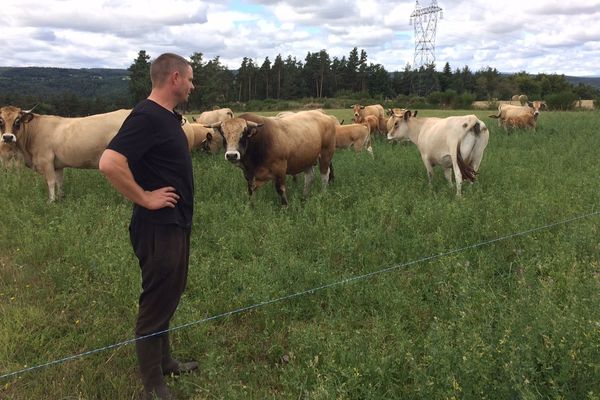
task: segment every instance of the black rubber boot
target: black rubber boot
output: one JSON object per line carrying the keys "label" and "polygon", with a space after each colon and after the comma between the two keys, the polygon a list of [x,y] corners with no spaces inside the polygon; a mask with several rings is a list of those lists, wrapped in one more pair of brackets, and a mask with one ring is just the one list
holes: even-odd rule
{"label": "black rubber boot", "polygon": [[163,375],[179,375],[182,373],[187,373],[198,369],[198,363],[195,361],[185,362],[181,362],[175,359],[171,356],[170,349],[169,336],[168,332],[162,335],[161,334],[162,346],[162,371]]}
{"label": "black rubber boot", "polygon": [[162,339],[158,336],[151,337],[136,341],[136,349],[140,371],[144,388],[143,397],[144,400],[174,400],[174,398],[170,393],[164,382],[163,373],[161,366],[162,352]]}

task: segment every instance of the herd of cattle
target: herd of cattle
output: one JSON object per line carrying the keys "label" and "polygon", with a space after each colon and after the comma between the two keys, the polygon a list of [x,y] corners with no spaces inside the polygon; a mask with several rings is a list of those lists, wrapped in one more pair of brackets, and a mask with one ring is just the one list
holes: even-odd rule
{"label": "herd of cattle", "polygon": [[[307,196],[314,178],[313,166],[318,164],[324,188],[333,177],[332,159],[336,149],[353,147],[357,153],[364,149],[372,155],[371,137],[378,133],[386,135],[388,140],[413,141],[420,153],[431,184],[434,165],[441,166],[449,183],[455,182],[457,196],[461,194],[462,180],[474,181],[489,139],[489,131],[485,124],[474,115],[434,118],[417,117],[417,111],[396,108],[385,111],[381,105],[362,106],[356,103],[353,107],[353,123],[346,125],[321,110],[283,112],[274,117],[265,117],[247,113],[235,117],[229,108],[204,112],[191,122],[184,119],[182,127],[188,140],[190,152],[199,148],[214,155],[224,149],[226,160],[241,168],[247,182],[250,198],[259,187],[272,179],[282,204],[288,204],[285,187],[285,176],[305,172],[304,195]],[[63,168],[98,168],[98,161],[106,146],[119,129],[131,110],[122,110],[79,118],[70,118],[38,114],[12,106],[0,107],[0,129],[2,133],[0,144],[0,164],[7,166],[26,165],[45,177],[48,188],[48,198],[51,203],[62,196]],[[521,106],[501,105],[497,114],[492,115],[504,129],[521,128],[535,128],[538,115],[545,103],[537,101]]]}

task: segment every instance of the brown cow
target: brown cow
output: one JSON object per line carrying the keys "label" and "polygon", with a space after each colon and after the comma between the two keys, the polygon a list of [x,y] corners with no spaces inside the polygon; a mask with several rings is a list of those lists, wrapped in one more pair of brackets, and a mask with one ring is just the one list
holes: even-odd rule
{"label": "brown cow", "polygon": [[98,161],[107,144],[116,134],[125,119],[129,114],[131,110],[120,110],[108,113],[78,118],[66,118],[48,115],[40,115],[11,106],[0,107],[0,116],[2,131],[2,140],[7,143],[15,143],[19,151],[24,155],[25,164],[44,176],[48,187],[49,201],[53,202],[58,198],[62,197],[63,171],[64,167],[81,168],[98,168]]}
{"label": "brown cow", "polygon": [[333,177],[333,169],[331,163],[335,149],[335,119],[318,110],[300,112],[280,118],[269,118],[247,113],[236,118],[215,124],[224,138],[226,150],[224,158],[243,169],[251,201],[255,191],[270,180],[274,180],[275,188],[283,205],[288,205],[285,186],[286,175],[294,175],[305,171],[304,197],[308,195],[310,187],[314,179],[313,165],[318,161],[324,188]]}
{"label": "brown cow", "polygon": [[353,146],[356,153],[359,153],[364,147],[373,157],[373,151],[371,145],[370,130],[367,124],[351,124],[347,125],[337,125],[335,134],[336,138],[336,148],[341,149],[345,149]]}

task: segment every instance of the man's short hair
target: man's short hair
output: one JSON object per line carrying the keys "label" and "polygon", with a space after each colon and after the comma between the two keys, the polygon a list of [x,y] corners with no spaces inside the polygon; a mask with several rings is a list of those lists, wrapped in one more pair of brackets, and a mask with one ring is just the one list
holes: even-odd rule
{"label": "man's short hair", "polygon": [[185,58],[173,53],[164,53],[159,56],[151,63],[150,70],[150,76],[152,83],[152,87],[159,87],[164,83],[171,73],[178,70],[182,75],[190,64]]}

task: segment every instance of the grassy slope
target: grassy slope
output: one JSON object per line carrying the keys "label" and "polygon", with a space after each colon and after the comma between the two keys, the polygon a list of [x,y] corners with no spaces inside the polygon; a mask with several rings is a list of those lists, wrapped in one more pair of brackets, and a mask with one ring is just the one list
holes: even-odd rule
{"label": "grassy slope", "polygon": [[[198,357],[202,372],[168,381],[182,399],[257,399],[540,398],[598,398],[600,394],[600,323],[598,216],[409,266],[371,278],[338,286],[215,321],[199,324],[173,333],[175,353],[182,358]],[[197,196],[190,275],[187,289],[172,325],[178,325],[282,296],[576,216],[596,211],[599,203],[597,161],[599,115],[595,113],[545,113],[537,133],[519,132],[507,136],[490,119],[484,118],[492,132],[477,184],[465,186],[463,198],[457,200],[438,169],[431,192],[427,185],[425,171],[414,146],[375,140],[375,158],[347,151],[335,154],[336,180],[326,193],[316,184],[309,199],[301,202],[302,183],[288,180],[289,207],[282,209],[271,184],[259,190],[254,208],[248,205],[243,175],[219,156],[194,155]],[[0,172],[4,211],[0,224],[0,374],[131,338],[139,288],[139,273],[126,236],[130,207],[95,171],[66,170],[66,200],[48,206],[44,181],[30,170]],[[132,345],[0,381],[0,399],[71,398],[94,399],[135,398],[140,388]],[[459,112],[423,111],[423,116],[463,114]],[[327,111],[349,121],[350,110]]]}

